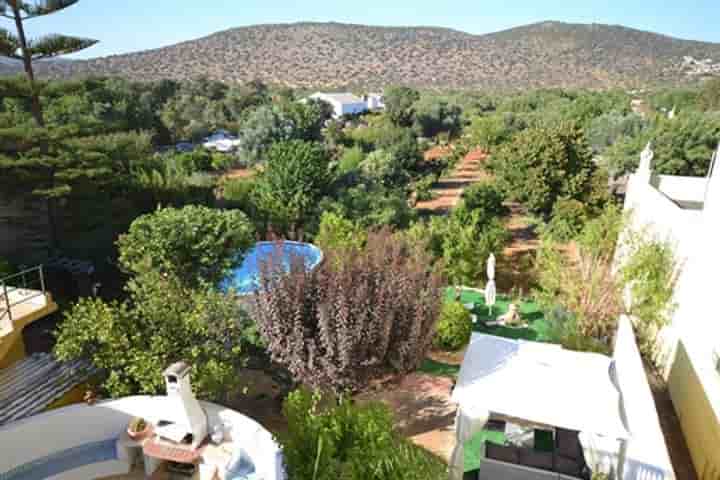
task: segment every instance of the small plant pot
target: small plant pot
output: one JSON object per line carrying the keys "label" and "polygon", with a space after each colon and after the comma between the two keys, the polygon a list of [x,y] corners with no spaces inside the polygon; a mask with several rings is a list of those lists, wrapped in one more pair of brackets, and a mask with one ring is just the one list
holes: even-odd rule
{"label": "small plant pot", "polygon": [[143,430],[139,431],[132,431],[129,427],[127,430],[128,436],[133,440],[137,441],[142,440],[150,436],[152,429],[150,425],[147,425]]}

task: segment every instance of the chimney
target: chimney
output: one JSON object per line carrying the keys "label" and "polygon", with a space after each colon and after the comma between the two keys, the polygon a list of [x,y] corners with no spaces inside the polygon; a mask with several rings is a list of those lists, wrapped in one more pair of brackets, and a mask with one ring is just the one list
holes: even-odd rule
{"label": "chimney", "polygon": [[168,367],[163,373],[165,381],[168,401],[168,408],[163,419],[158,424],[157,433],[162,439],[194,449],[198,447],[208,434],[207,417],[200,404],[193,394],[190,381],[190,366],[184,362],[177,362]]}

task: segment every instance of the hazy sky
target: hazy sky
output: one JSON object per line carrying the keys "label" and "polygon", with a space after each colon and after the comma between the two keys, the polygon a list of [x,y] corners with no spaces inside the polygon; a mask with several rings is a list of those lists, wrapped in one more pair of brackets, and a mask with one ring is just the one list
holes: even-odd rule
{"label": "hazy sky", "polygon": [[[556,20],[570,22],[619,24],[684,38],[720,42],[720,0],[620,0],[592,1],[584,0],[345,0],[121,0],[81,0],[78,4],[56,14],[29,22],[30,33],[63,33],[99,39],[100,44],[75,56],[86,58],[158,47],[196,38],[221,30],[244,25],[306,21],[333,21],[374,25],[421,25],[449,27],[472,33],[485,33],[544,20]],[[2,18],[0,26],[13,30],[13,25]]]}

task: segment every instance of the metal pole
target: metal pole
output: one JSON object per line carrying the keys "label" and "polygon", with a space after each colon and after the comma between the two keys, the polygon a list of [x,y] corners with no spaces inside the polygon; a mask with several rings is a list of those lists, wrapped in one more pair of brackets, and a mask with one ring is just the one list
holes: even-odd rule
{"label": "metal pole", "polygon": [[2,287],[3,285],[3,292],[8,314],[9,319],[11,323],[11,328],[13,320],[10,303],[9,300],[7,289],[7,285],[3,282]]}
{"label": "metal pole", "polygon": [[43,266],[41,264],[38,268],[39,270],[40,282],[41,286],[41,290],[43,293],[44,295],[45,291],[45,287],[44,276]]}

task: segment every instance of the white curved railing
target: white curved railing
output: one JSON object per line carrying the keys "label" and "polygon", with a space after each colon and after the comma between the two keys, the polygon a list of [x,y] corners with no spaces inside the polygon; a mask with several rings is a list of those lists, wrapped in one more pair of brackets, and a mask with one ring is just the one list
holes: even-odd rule
{"label": "white curved railing", "polygon": [[[0,479],[13,478],[9,473],[22,470],[24,466],[63,456],[74,448],[79,450],[117,438],[127,427],[129,421],[136,416],[142,417],[153,423],[166,416],[169,405],[165,396],[137,396],[103,402],[91,406],[82,404],[50,411],[0,427],[0,443],[2,450],[0,457]],[[230,433],[233,449],[243,449],[253,462],[259,477],[268,480],[284,480],[281,450],[270,432],[253,420],[233,410],[208,402],[201,402],[211,427],[218,424],[231,425]],[[90,462],[63,474],[62,478],[84,480],[108,475],[108,461],[94,464]],[[119,450],[116,459],[112,461],[110,472],[116,474],[123,461],[129,467],[129,462]]]}

